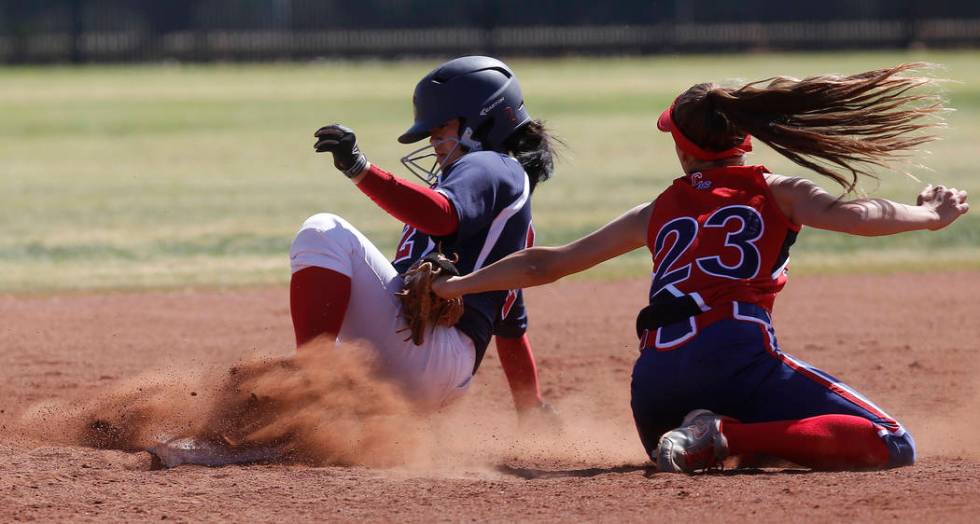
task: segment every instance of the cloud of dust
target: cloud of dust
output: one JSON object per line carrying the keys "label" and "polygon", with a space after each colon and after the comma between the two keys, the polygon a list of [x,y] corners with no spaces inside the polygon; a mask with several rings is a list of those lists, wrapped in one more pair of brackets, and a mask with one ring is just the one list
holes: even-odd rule
{"label": "cloud of dust", "polygon": [[511,460],[541,468],[610,465],[646,460],[631,424],[603,419],[598,393],[564,398],[559,408],[564,412],[559,432],[557,421],[546,417],[520,428],[512,408],[494,410],[469,397],[437,413],[422,413],[407,401],[398,386],[379,377],[368,349],[349,344],[339,347],[319,341],[288,358],[248,358],[229,369],[217,367],[194,372],[187,370],[147,373],[98,392],[90,400],[50,401],[35,405],[22,415],[19,426],[34,438],[96,448],[138,451],[168,439],[191,436],[241,447],[276,446],[284,450],[286,460],[316,465],[361,465],[381,467],[396,466],[436,473],[452,474],[462,468],[487,469]]}
{"label": "cloud of dust", "polygon": [[379,466],[403,463],[416,453],[425,429],[396,386],[377,377],[367,351],[349,344],[341,350],[319,341],[290,358],[249,358],[229,369],[213,369],[200,372],[158,372],[145,374],[112,387],[88,401],[45,402],[32,407],[22,416],[19,426],[33,437],[98,448],[137,451],[171,438],[192,436],[243,447],[277,445],[285,450],[289,459],[318,464],[359,464]]}
{"label": "cloud of dust", "polygon": [[644,463],[647,459],[632,424],[620,416],[606,415],[610,404],[601,391],[593,391],[589,394],[567,395],[557,406],[561,417],[543,416],[518,423],[518,418],[512,409],[490,410],[472,398],[465,399],[451,409],[437,414],[430,422],[427,446],[433,451],[425,456],[428,461],[413,464],[418,467],[441,471],[452,471],[514,463],[543,470],[616,466]]}
{"label": "cloud of dust", "polygon": [[190,434],[195,432],[207,409],[205,403],[208,396],[204,388],[207,381],[207,373],[183,371],[146,373],[98,391],[90,399],[48,400],[33,405],[22,414],[17,424],[20,433],[46,441],[67,444],[76,444],[104,449],[139,450],[167,435]]}

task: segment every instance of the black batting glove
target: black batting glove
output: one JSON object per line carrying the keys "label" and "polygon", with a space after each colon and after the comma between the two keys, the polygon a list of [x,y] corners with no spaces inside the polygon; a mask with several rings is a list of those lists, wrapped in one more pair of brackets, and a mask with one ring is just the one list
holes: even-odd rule
{"label": "black batting glove", "polygon": [[333,155],[335,167],[342,172],[349,178],[353,178],[362,172],[367,164],[366,158],[360,151],[356,142],[356,136],[351,129],[339,124],[333,124],[319,128],[314,134],[317,140],[314,146],[317,153],[329,152]]}

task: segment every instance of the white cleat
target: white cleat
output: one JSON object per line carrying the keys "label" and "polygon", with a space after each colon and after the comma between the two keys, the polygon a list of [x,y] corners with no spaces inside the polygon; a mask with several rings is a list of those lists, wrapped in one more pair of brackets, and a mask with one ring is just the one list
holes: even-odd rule
{"label": "white cleat", "polygon": [[274,447],[249,447],[239,448],[189,437],[187,438],[177,438],[148,447],[146,451],[153,455],[161,468],[171,468],[186,464],[214,467],[237,464],[245,464],[274,461],[282,458],[284,454],[280,448]]}
{"label": "white cleat", "polygon": [[661,436],[656,453],[658,470],[662,472],[689,473],[721,467],[722,462],[729,455],[727,440],[720,430],[721,417],[708,410],[698,409],[687,414],[679,428],[670,431]]}

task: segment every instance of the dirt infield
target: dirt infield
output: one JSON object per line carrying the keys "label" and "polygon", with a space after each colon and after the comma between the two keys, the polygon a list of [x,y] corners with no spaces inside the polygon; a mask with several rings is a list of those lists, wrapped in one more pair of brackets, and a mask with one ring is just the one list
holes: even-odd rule
{"label": "dirt infield", "polygon": [[[907,426],[918,442],[919,461],[914,467],[871,473],[824,473],[771,469],[688,476],[653,474],[632,427],[628,403],[629,374],[636,353],[631,324],[649,283],[639,280],[610,283],[570,282],[530,291],[531,337],[539,362],[545,395],[561,410],[566,426],[563,436],[521,436],[505,382],[493,348],[464,402],[424,423],[426,439],[409,461],[396,467],[269,465],[151,471],[148,453],[97,450],[71,445],[60,424],[67,411],[118,390],[182,380],[205,369],[222,369],[248,353],[286,355],[292,342],[285,289],[208,292],[189,291],[0,298],[0,521],[25,520],[120,521],[147,520],[305,520],[521,520],[660,521],[679,518],[714,521],[739,519],[819,521],[917,519],[927,521],[976,521],[980,506],[980,273],[793,278],[777,305],[775,320],[784,349],[829,371],[872,398]],[[176,403],[192,405],[197,392],[178,392]]]}

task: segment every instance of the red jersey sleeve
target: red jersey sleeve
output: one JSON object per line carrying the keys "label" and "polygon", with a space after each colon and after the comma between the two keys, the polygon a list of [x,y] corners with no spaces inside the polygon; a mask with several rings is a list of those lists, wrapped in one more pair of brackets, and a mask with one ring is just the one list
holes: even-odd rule
{"label": "red jersey sleeve", "polygon": [[448,197],[434,190],[409,183],[372,164],[361,181],[357,184],[358,188],[380,207],[397,219],[431,236],[447,236],[456,232],[459,223],[457,215]]}

